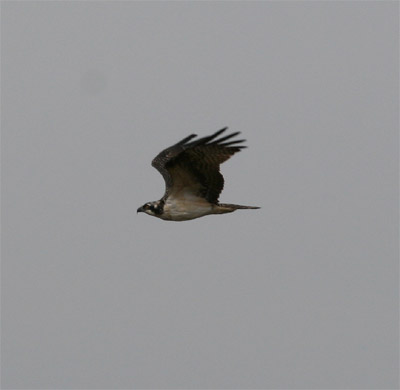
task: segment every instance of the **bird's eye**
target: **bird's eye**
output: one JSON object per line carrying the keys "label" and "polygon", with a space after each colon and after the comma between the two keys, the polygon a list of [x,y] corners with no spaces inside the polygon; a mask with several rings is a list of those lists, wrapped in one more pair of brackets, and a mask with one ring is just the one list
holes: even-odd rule
{"label": "bird's eye", "polygon": [[149,207],[151,211],[154,211],[155,208],[154,205],[150,205]]}

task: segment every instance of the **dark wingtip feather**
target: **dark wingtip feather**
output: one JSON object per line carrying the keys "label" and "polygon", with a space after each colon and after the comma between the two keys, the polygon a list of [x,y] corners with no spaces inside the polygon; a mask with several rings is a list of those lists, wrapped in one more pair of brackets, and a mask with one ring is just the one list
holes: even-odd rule
{"label": "dark wingtip feather", "polygon": [[229,128],[227,126],[223,128],[218,131],[217,132],[212,135],[215,136],[216,136],[224,132]]}
{"label": "dark wingtip feather", "polygon": [[176,145],[180,145],[184,144],[190,140],[197,136],[197,134],[192,134],[188,136],[183,139],[176,144]]}
{"label": "dark wingtip feather", "polygon": [[212,144],[216,144],[216,143],[220,144],[222,142],[238,135],[239,134],[241,133],[239,132],[235,132],[231,134],[229,134],[212,142]]}
{"label": "dark wingtip feather", "polygon": [[247,146],[232,146],[225,148],[229,151],[233,153],[232,154],[240,151],[245,148],[247,148]]}
{"label": "dark wingtip feather", "polygon": [[229,128],[227,127],[225,127],[221,129],[216,132],[210,136],[206,137],[204,137],[204,141],[207,142],[212,141],[210,140],[214,139],[224,132]]}
{"label": "dark wingtip feather", "polygon": [[239,143],[242,143],[246,141],[245,139],[240,139],[242,140],[236,140],[224,143],[221,143],[220,146],[227,146]]}
{"label": "dark wingtip feather", "polygon": [[191,147],[196,146],[201,144],[205,144],[217,137],[227,129],[227,127],[224,128],[216,132],[210,136],[207,136],[196,140],[189,144]]}

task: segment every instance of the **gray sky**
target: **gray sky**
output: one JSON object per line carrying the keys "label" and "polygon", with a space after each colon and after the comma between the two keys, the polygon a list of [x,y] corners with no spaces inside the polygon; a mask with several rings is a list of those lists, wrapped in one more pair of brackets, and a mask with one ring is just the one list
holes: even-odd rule
{"label": "gray sky", "polygon": [[[26,2],[2,2],[2,220],[2,385],[6,389],[175,388],[341,388],[398,388],[398,131],[398,2]],[[227,182],[220,201],[261,206],[261,210],[242,211],[180,223],[166,222],[135,212],[145,202],[161,198],[164,188],[162,177],[150,165],[151,159],[162,149],[193,132],[206,136],[224,126],[243,133],[249,147],[221,167]]]}

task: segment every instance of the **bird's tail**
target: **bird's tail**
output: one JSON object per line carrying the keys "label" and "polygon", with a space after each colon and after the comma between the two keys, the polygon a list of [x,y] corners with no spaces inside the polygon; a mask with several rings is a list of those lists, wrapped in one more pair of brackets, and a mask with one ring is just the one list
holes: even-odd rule
{"label": "bird's tail", "polygon": [[238,209],[260,209],[260,207],[254,206],[248,206],[232,204],[221,204],[221,203],[218,205],[222,213],[231,212],[232,212]]}

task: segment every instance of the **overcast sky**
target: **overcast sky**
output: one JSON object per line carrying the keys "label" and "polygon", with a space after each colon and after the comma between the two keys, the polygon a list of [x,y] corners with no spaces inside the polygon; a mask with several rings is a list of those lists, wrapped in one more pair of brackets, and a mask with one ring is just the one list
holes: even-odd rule
{"label": "overcast sky", "polygon": [[[2,296],[2,385],[8,389],[180,388],[377,389],[398,387],[398,78],[398,2],[99,2],[2,2],[1,26],[3,227]],[[225,126],[242,133],[249,147],[221,166],[226,182],[221,202],[262,206],[261,210],[245,210],[222,216],[210,216],[187,222],[166,222],[135,212],[144,202],[159,199],[164,191],[163,179],[149,162],[161,150],[191,133],[205,136]]]}

